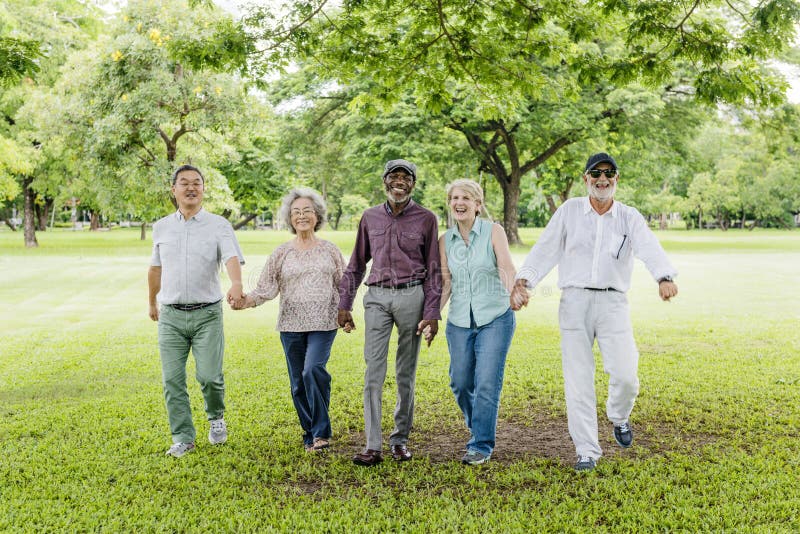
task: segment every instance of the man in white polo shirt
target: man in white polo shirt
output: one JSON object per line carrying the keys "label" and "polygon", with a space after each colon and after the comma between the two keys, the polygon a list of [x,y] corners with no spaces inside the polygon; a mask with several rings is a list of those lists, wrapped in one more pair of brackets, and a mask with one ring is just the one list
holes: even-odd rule
{"label": "man in white polo shirt", "polygon": [[677,273],[641,214],[634,208],[614,200],[619,174],[615,160],[607,153],[597,153],[588,158],[583,177],[589,196],[569,199],[561,205],[524,261],[511,296],[512,309],[517,310],[528,303],[528,288],[534,288],[557,264],[559,268],[558,286],[562,291],[559,313],[563,369],[569,430],[579,458],[574,468],[579,471],[592,470],[603,453],[599,444],[594,377],[595,365],[592,347],[596,338],[602,355],[604,369],[609,375],[607,415],[614,426],[614,436],[619,445],[626,448],[632,446],[633,434],[629,420],[639,388],[637,372],[639,355],[633,336],[626,293],[630,286],[634,257],[641,259],[659,286],[659,296],[666,301],[678,294],[677,287],[673,280]]}
{"label": "man in white polo shirt", "polygon": [[244,259],[232,227],[226,219],[203,210],[204,178],[196,167],[184,164],[173,173],[171,190],[177,202],[178,211],[155,222],[153,229],[153,251],[148,275],[150,319],[158,322],[158,334],[165,398],[173,444],[165,454],[179,458],[195,448],[195,434],[186,382],[186,365],[190,348],[196,360],[196,378],[201,386],[210,427],[208,438],[213,445],[227,441],[227,429],[224,419],[224,382],[222,369],[224,345],[222,313],[222,297],[219,278],[220,265],[225,264],[232,285],[226,296],[230,303],[243,299],[240,264],[244,264]]}

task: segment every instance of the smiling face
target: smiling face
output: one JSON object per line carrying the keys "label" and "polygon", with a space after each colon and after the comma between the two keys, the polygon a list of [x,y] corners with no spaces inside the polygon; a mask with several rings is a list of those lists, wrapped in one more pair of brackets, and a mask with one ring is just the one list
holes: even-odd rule
{"label": "smiling face", "polygon": [[388,174],[384,178],[384,185],[387,198],[390,202],[396,205],[401,205],[406,203],[410,198],[415,185],[415,182],[412,176],[402,169],[397,169]]}
{"label": "smiling face", "polygon": [[310,232],[314,232],[318,220],[313,202],[307,198],[301,197],[293,201],[290,207],[290,219],[292,226],[297,234],[301,234]]}
{"label": "smiling face", "polygon": [[192,170],[185,170],[178,173],[174,184],[171,189],[179,208],[182,211],[189,212],[193,212],[199,209],[202,203],[204,191],[204,184],[202,176],[196,171]]}
{"label": "smiling face", "polygon": [[457,222],[470,223],[476,218],[481,209],[481,205],[480,201],[475,199],[473,196],[463,189],[455,186],[450,192],[448,201],[453,217]]}
{"label": "smiling face", "polygon": [[[590,197],[602,202],[610,201],[615,194],[617,182],[619,175],[610,163],[604,162],[599,164],[584,174],[584,180],[587,188],[587,192]],[[614,171],[609,177],[608,171]],[[605,172],[595,172],[597,171],[607,171]]]}

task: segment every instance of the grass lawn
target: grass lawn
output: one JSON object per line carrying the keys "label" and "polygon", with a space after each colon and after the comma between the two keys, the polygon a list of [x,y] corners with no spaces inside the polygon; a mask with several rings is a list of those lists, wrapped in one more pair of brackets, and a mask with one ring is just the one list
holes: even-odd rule
{"label": "grass lawn", "polygon": [[[800,231],[665,232],[658,234],[679,271],[680,295],[671,304],[659,301],[655,283],[638,263],[629,297],[640,354],[641,393],[631,419],[636,435],[634,448],[623,450],[614,445],[611,426],[604,417],[607,380],[598,357],[597,392],[603,457],[594,473],[579,474],[573,471],[574,451],[566,426],[557,319],[558,293],[554,272],[536,290],[529,307],[518,314],[518,327],[508,360],[498,428],[498,446],[491,462],[475,469],[458,463],[468,436],[447,383],[448,355],[443,334],[420,354],[412,461],[398,465],[389,460],[372,469],[354,466],[349,458],[362,447],[363,319],[357,308],[358,331],[337,336],[331,359],[333,447],[326,455],[304,453],[275,325],[278,302],[242,312],[225,311],[228,444],[214,448],[207,443],[201,396],[191,370],[189,387],[198,433],[197,451],[179,460],[163,456],[170,440],[162,394],[155,324],[147,318],[146,274],[151,246],[133,229],[97,233],[60,231],[39,233],[39,249],[24,250],[20,233],[0,231],[0,507],[0,531],[302,531],[315,532],[446,531],[800,531],[800,288]],[[269,252],[289,233],[239,232],[247,260],[244,285],[252,287]],[[389,435],[394,398],[391,366],[384,398],[384,430]],[[354,232],[322,232],[349,254]],[[523,239],[531,244],[541,230],[523,230]],[[513,249],[519,266],[528,247]]]}

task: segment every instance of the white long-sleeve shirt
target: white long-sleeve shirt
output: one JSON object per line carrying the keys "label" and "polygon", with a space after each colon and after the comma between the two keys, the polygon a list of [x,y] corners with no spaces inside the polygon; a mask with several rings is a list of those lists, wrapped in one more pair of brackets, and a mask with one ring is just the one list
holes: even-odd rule
{"label": "white long-sleeve shirt", "polygon": [[626,293],[630,286],[634,257],[641,259],[655,280],[665,277],[675,277],[677,272],[670,262],[655,235],[648,227],[644,218],[635,208],[625,205],[615,200],[610,210],[601,216],[591,206],[588,197],[568,199],[558,208],[539,239],[528,254],[515,278],[527,280],[529,289],[535,287],[552,269],[555,265],[559,266],[558,288],[563,289],[568,287],[589,288],[612,288]]}

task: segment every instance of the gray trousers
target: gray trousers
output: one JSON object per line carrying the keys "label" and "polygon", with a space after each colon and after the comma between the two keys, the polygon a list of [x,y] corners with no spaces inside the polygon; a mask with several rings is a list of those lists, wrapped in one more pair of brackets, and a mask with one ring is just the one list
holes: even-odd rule
{"label": "gray trousers", "polygon": [[396,371],[397,397],[394,414],[394,429],[390,436],[390,445],[406,444],[413,420],[416,370],[421,336],[416,334],[418,324],[422,319],[424,296],[422,285],[398,290],[371,286],[363,299],[365,323],[365,343],[364,354],[366,366],[364,393],[364,412],[367,449],[382,450],[382,393],[387,370],[388,349],[393,326],[398,326],[398,344],[396,356]]}

